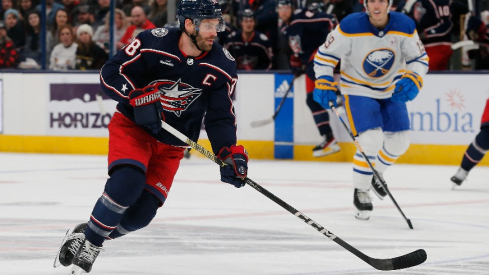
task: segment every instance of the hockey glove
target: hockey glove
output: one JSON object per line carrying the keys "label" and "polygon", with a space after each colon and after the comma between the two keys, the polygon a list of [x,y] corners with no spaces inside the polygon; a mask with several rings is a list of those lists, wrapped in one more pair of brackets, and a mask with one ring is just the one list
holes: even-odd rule
{"label": "hockey glove", "polygon": [[337,84],[331,76],[320,76],[315,82],[315,88],[313,91],[313,99],[321,105],[324,109],[330,109],[329,102],[333,102],[334,106],[337,107],[337,97],[336,93],[338,89]]}
{"label": "hockey glove", "polygon": [[226,165],[220,167],[221,181],[234,185],[237,188],[243,187],[245,185],[245,181],[243,180],[247,175],[247,170],[248,156],[246,151],[243,146],[240,145],[236,146],[234,145],[228,148],[226,147],[222,149],[217,156],[217,157],[223,161]]}
{"label": "hockey glove", "polygon": [[151,130],[153,134],[157,134],[161,129],[161,113],[163,112],[163,108],[160,99],[160,91],[153,85],[145,87],[144,89],[136,89],[130,92],[129,96],[130,102],[134,109],[134,115],[136,124],[140,125],[147,128]]}
{"label": "hockey glove", "polygon": [[302,63],[299,57],[295,56],[296,55],[291,55],[290,58],[290,67],[293,73],[296,77],[298,77],[303,74],[304,74],[305,68],[305,67]]}
{"label": "hockey glove", "polygon": [[405,102],[413,100],[417,95],[422,87],[423,81],[421,77],[417,74],[408,70],[396,84],[394,91],[392,95],[391,100],[395,102]]}

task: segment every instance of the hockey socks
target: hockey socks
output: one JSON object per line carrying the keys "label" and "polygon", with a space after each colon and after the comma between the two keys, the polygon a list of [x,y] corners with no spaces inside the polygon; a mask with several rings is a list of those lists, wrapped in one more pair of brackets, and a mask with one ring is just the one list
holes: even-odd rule
{"label": "hockey socks", "polygon": [[486,153],[489,149],[489,127],[483,127],[474,140],[469,146],[465,153],[462,161],[461,166],[465,171],[469,171],[476,165],[480,162]]}

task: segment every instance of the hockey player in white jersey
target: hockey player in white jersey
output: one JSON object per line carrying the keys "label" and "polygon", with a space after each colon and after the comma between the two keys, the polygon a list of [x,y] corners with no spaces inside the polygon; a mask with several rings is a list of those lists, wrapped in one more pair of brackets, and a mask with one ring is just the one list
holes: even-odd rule
{"label": "hockey player in white jersey", "polygon": [[[403,14],[389,11],[393,0],[365,0],[366,12],[354,13],[344,18],[335,30],[329,34],[324,44],[320,46],[315,58],[316,87],[314,91],[314,99],[325,108],[330,108],[328,103],[332,101],[336,106],[336,93],[339,84],[333,80],[333,69],[341,59],[341,91],[351,130],[363,151],[378,172],[382,175],[409,147],[408,131],[410,126],[406,102],[414,99],[423,85],[423,77],[428,70],[428,57],[417,33],[414,21]],[[354,204],[356,208],[356,219],[368,220],[373,209],[369,192],[371,186],[381,200],[386,195],[386,191],[373,175],[372,170],[358,150],[353,158]]]}

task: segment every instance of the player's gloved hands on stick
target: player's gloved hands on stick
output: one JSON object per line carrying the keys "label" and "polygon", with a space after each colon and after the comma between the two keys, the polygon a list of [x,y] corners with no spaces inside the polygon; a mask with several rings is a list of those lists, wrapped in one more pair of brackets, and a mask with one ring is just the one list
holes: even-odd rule
{"label": "player's gloved hands on stick", "polygon": [[313,91],[313,99],[320,104],[323,108],[327,109],[331,109],[328,102],[332,101],[335,107],[337,107],[337,95],[336,93],[338,89],[337,84],[331,76],[320,76],[315,82],[315,88]]}
{"label": "player's gloved hands on stick", "polygon": [[239,145],[233,145],[230,147],[225,147],[221,150],[217,156],[220,159],[227,165],[220,167],[221,181],[234,185],[237,188],[243,187],[245,185],[245,181],[243,180],[247,175],[247,170],[248,156],[246,151],[243,146]]}
{"label": "player's gloved hands on stick", "polygon": [[397,102],[405,102],[413,100],[417,95],[423,84],[422,78],[414,72],[409,71],[403,75],[401,79],[397,82],[394,91],[392,95],[391,100]]}
{"label": "player's gloved hands on stick", "polygon": [[163,108],[160,99],[160,92],[153,84],[142,89],[140,88],[134,90],[130,92],[129,96],[130,100],[130,104],[134,107],[134,112],[135,122],[139,125],[143,126],[151,130],[154,134],[158,133],[161,129],[161,113],[163,112]]}
{"label": "player's gloved hands on stick", "polygon": [[303,74],[304,74],[305,69],[299,57],[292,55],[291,54],[289,63],[292,71],[295,76],[298,77]]}

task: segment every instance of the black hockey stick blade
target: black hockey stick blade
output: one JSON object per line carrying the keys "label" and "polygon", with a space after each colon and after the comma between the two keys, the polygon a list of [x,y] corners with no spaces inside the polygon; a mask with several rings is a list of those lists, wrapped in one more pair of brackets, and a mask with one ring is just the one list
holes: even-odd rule
{"label": "black hockey stick blade", "polygon": [[[260,185],[247,177],[244,180],[247,184],[301,220],[312,227],[316,230],[356,256],[371,266],[379,270],[391,270],[402,269],[418,265],[424,262],[427,258],[426,252],[422,249],[409,253],[405,255],[390,259],[375,259],[368,256],[346,242],[322,226],[275,195]],[[200,153],[220,166],[226,165],[223,161],[218,158],[212,153],[197,143],[191,140],[166,122],[162,121],[162,128],[164,129]]]}
{"label": "black hockey stick blade", "polygon": [[411,267],[416,266],[426,261],[427,257],[425,250],[420,249],[407,254],[391,259],[372,259],[374,258],[369,259],[369,264],[376,269],[386,271],[403,269]]}

